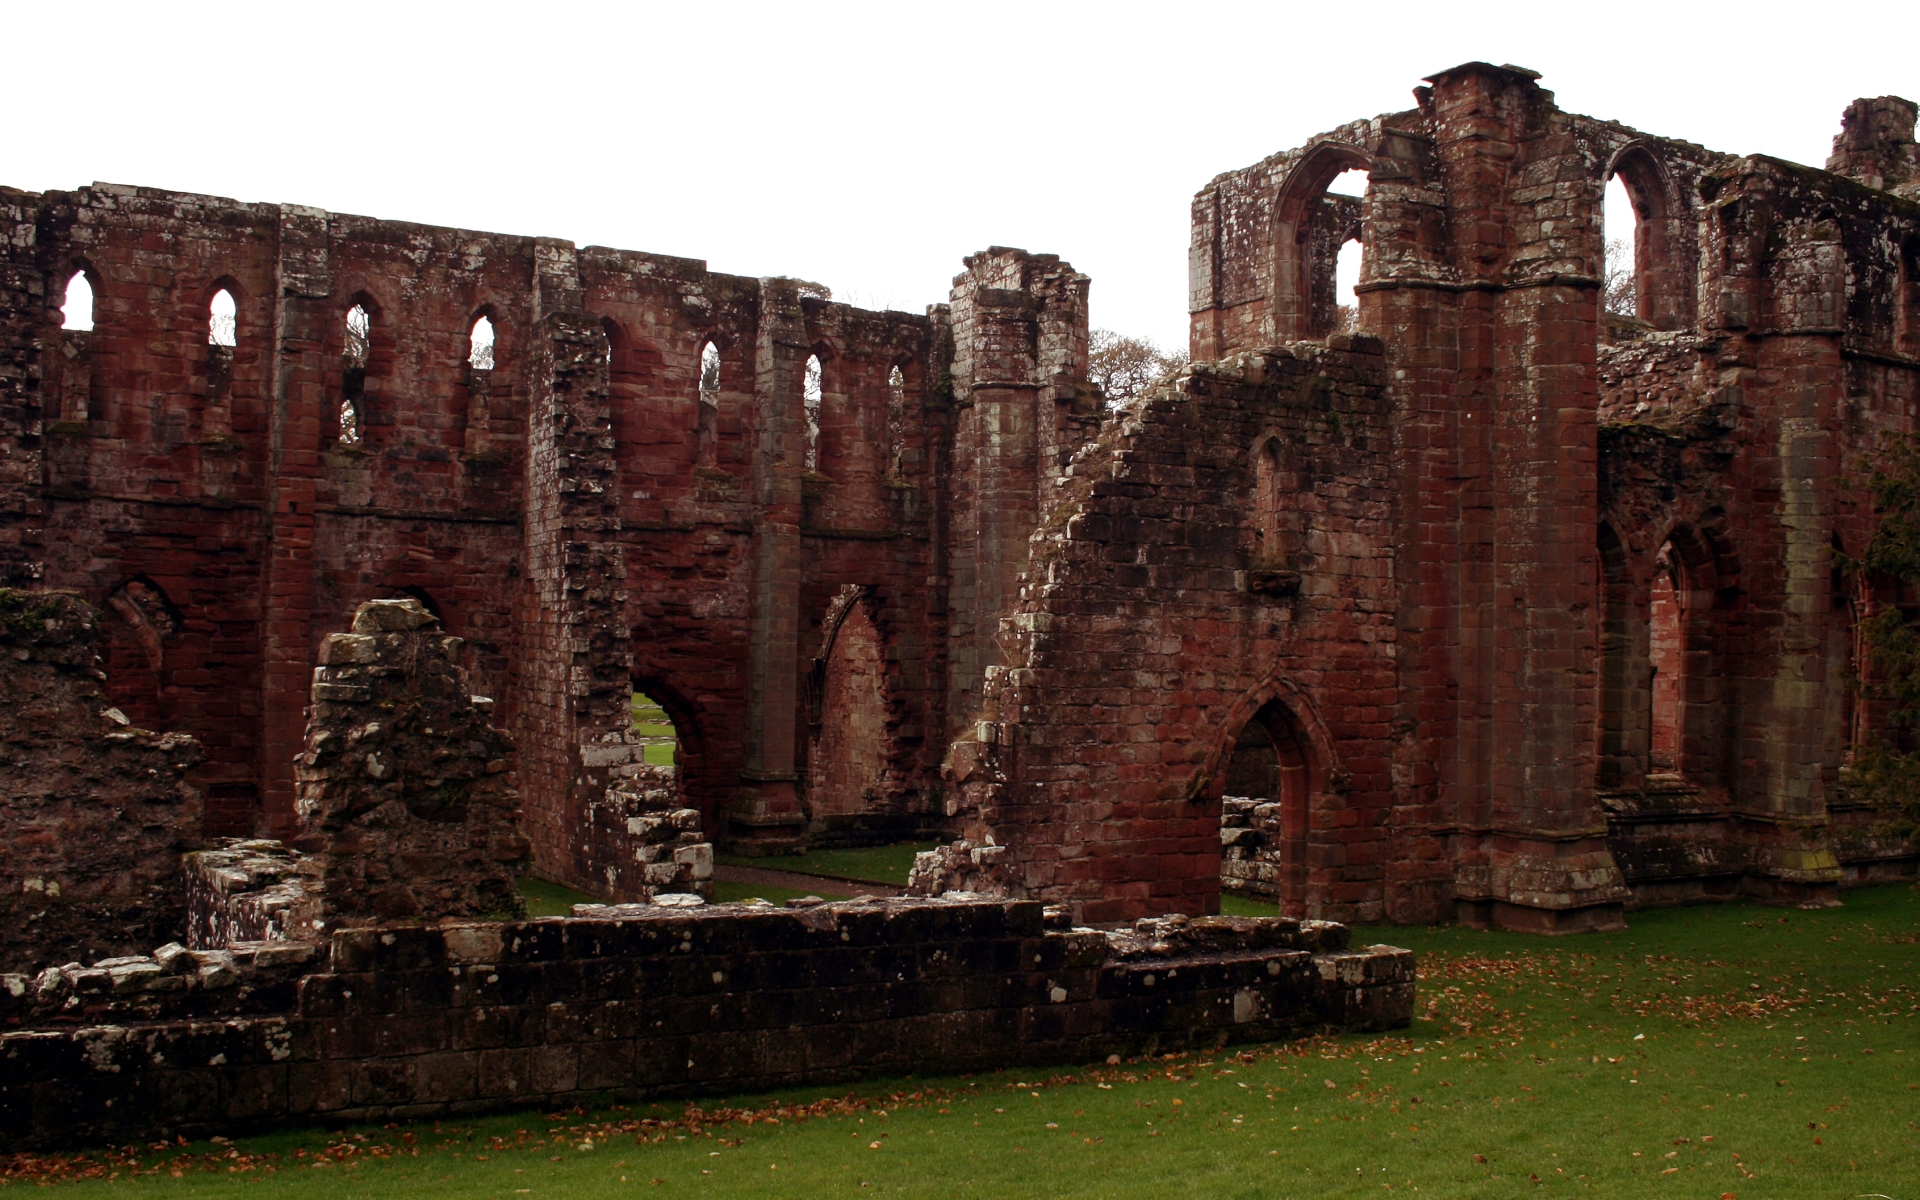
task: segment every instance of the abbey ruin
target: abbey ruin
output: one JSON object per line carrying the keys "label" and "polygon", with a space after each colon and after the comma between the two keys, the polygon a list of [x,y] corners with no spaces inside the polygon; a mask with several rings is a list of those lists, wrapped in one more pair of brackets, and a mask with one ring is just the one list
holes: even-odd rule
{"label": "abbey ruin", "polygon": [[[18,1143],[146,1127],[374,1116],[837,1077],[875,1064],[935,1068],[1408,1019],[1410,955],[1348,948],[1341,921],[1464,922],[1551,933],[1618,928],[1632,907],[1731,898],[1830,906],[1847,884],[1913,873],[1916,847],[1880,836],[1845,784],[1849,754],[1882,718],[1859,689],[1858,623],[1902,596],[1840,564],[1870,537],[1876,516],[1847,478],[1886,434],[1915,430],[1920,404],[1920,167],[1913,102],[1887,96],[1848,105],[1826,170],[1710,149],[1559,110],[1532,71],[1471,62],[1425,80],[1414,108],[1349,124],[1210,183],[1193,200],[1190,368],[1141,398],[1113,405],[1087,382],[1089,279],[1056,257],[997,247],[967,257],[947,301],[921,313],[860,311],[809,282],[716,275],[694,260],[118,185],[0,197],[0,736],[6,789],[0,1136]],[[781,910],[700,904],[715,850],[761,854],[930,836],[908,898]],[[1605,312],[1602,193],[1616,176],[1632,194],[1635,315]],[[571,918],[519,921],[512,880],[525,870],[600,898]],[[665,708],[678,763],[649,763],[631,713],[636,692]],[[1361,243],[1357,323],[1336,333],[1335,254]],[[1217,918],[1222,885],[1277,901],[1279,919]],[[1327,191],[1345,170],[1367,173],[1364,198]],[[90,329],[72,320],[75,279],[93,294]],[[601,1016],[521,1020],[588,1001]]]}

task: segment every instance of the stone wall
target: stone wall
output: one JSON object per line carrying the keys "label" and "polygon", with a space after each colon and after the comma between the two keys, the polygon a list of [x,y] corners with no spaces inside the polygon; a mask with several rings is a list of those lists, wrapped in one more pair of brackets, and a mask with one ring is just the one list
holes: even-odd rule
{"label": "stone wall", "polygon": [[178,861],[199,836],[202,798],[187,774],[203,758],[200,746],[189,736],[140,729],[113,707],[98,653],[104,636],[101,614],[74,596],[0,589],[0,845],[0,970],[27,971],[80,959],[96,959],[137,952],[176,935],[186,908]]}
{"label": "stone wall", "polygon": [[517,793],[508,783],[513,743],[489,723],[493,700],[472,694],[460,662],[462,640],[440,633],[438,620],[416,600],[368,601],[355,612],[349,633],[329,635],[314,673],[305,748],[296,763],[298,832],[291,845],[310,857],[303,869],[320,929],[409,920],[517,916],[523,912],[516,881],[531,852],[521,828]]}
{"label": "stone wall", "polygon": [[[117,703],[140,719],[193,733],[205,745],[206,834],[289,836],[295,827],[292,758],[302,750],[308,669],[336,622],[366,600],[415,596],[463,640],[476,689],[499,698],[497,721],[533,753],[579,742],[554,722],[569,705],[540,682],[577,653],[548,627],[551,599],[586,594],[583,553],[603,565],[619,594],[589,601],[604,690],[636,678],[671,707],[682,736],[681,800],[724,837],[804,829],[808,729],[799,705],[831,600],[849,585],[869,588],[896,717],[885,753],[898,784],[876,804],[937,810],[937,764],[946,726],[946,521],[952,350],[944,311],[875,313],[832,302],[818,285],[720,275],[693,260],[100,183],[71,192],[0,191],[0,550],[8,577],[71,589],[108,611]],[[603,887],[594,849],[565,841],[590,802],[563,768],[522,781],[543,868],[581,887]],[[826,364],[815,461],[808,469],[802,390],[807,358]],[[96,292],[92,330],[61,329],[65,288],[81,272]],[[209,344],[209,300],[223,289],[237,301],[235,346]],[[490,365],[474,365],[469,334],[483,316],[495,332]],[[345,318],[356,305],[371,318],[365,353],[350,352]],[[592,508],[593,538],[548,545]],[[562,452],[535,465],[529,445],[536,432]],[[720,359],[710,388],[701,379],[705,348]],[[147,601],[123,613],[111,599],[138,591]]]}
{"label": "stone wall", "polygon": [[1350,951],[1344,926],[1277,920],[1150,921],[1122,934],[1070,928],[1035,904],[956,900],[855,902],[797,909],[732,905],[693,911],[642,906],[631,915],[338,932],[319,956],[309,947],[238,947],[216,955],[168,947],[152,958],[0,982],[0,1145],[15,1148],[234,1132],[296,1122],[376,1121],[667,1095],[715,1095],[904,1072],[961,1071],[1285,1037],[1330,1023],[1366,1030],[1405,1026],[1413,1005],[1413,955],[1384,946]]}
{"label": "stone wall", "polygon": [[915,887],[994,889],[1072,905],[1085,921],[1113,921],[1166,911],[1216,912],[1221,878],[1221,801],[1227,763],[1243,730],[1262,711],[1275,711],[1309,748],[1302,856],[1307,887],[1287,900],[1300,915],[1373,918],[1386,911],[1386,863],[1405,849],[1393,842],[1390,714],[1394,700],[1391,430],[1380,342],[1337,335],[1327,343],[1274,347],[1203,365],[1120,413],[1096,443],[1073,456],[1050,519],[1032,536],[1032,562],[999,639],[1007,661],[989,672],[976,725],[950,747],[953,808],[963,817],[965,845],[927,857],[915,870]]}
{"label": "stone wall", "polygon": [[[1327,247],[1352,217],[1327,204],[1326,186],[1344,169],[1370,176],[1359,214],[1361,327],[1384,342],[1394,441],[1395,823],[1408,833],[1388,861],[1387,911],[1403,920],[1446,917],[1554,932],[1617,925],[1622,907],[1743,893],[1786,904],[1831,904],[1846,854],[1862,856],[1856,876],[1886,876],[1898,856],[1847,830],[1867,822],[1846,803],[1843,766],[1877,718],[1851,698],[1855,621],[1887,598],[1835,568],[1871,534],[1873,515],[1841,483],[1886,435],[1913,430],[1920,376],[1920,263],[1911,102],[1883,96],[1850,105],[1826,172],[1759,156],[1744,158],[1559,110],[1533,71],[1468,62],[1423,81],[1415,108],[1343,126],[1212,182],[1194,198],[1190,285],[1193,358],[1211,359],[1326,332]],[[1605,239],[1602,194],[1616,177],[1632,197],[1635,313],[1600,313]],[[1678,579],[1679,628],[1651,633],[1655,589]],[[1671,708],[1656,735],[1675,769],[1653,761],[1656,665]]]}

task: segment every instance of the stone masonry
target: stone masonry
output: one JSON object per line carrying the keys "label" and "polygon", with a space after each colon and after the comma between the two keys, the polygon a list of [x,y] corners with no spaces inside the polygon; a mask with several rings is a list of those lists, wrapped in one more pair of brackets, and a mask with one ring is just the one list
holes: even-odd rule
{"label": "stone masonry", "polygon": [[100,663],[103,615],[75,596],[0,589],[0,844],[0,971],[33,971],[78,959],[92,960],[144,951],[175,936],[184,919],[186,898],[177,864],[200,835],[201,797],[188,774],[202,758],[201,747],[188,735],[141,730],[112,705]]}
{"label": "stone masonry", "polygon": [[323,643],[314,676],[306,746],[296,763],[298,833],[290,844],[310,858],[304,879],[317,899],[313,914],[322,929],[408,920],[519,916],[523,911],[516,880],[531,852],[521,831],[518,793],[508,784],[512,741],[488,721],[493,701],[471,693],[461,666],[462,640],[439,632],[439,621],[416,600],[368,601],[355,612],[349,633],[330,635]]}
{"label": "stone masonry", "polygon": [[[700,883],[704,844],[768,854],[820,843],[940,835],[917,885],[1061,903],[1087,922],[1216,910],[1224,861],[1250,862],[1294,917],[1470,921],[1552,933],[1616,927],[1629,907],[1746,895],[1781,904],[1835,904],[1841,884],[1913,873],[1916,847],[1881,837],[1846,787],[1850,751],[1884,716],[1853,693],[1858,621],[1899,597],[1837,568],[1870,537],[1874,516],[1840,481],[1920,412],[1920,198],[1911,102],[1887,95],[1850,104],[1825,169],[1724,152],[1562,111],[1530,70],[1468,62],[1425,80],[1410,109],[1356,121],[1206,184],[1192,204],[1190,370],[1128,406],[1112,406],[1085,382],[1090,281],[1057,257],[998,247],[967,257],[946,302],[919,313],[860,311],[808,281],[718,275],[694,260],[107,184],[61,193],[0,192],[0,574],[19,585],[74,592],[102,613],[108,701],[136,725],[183,731],[202,745],[203,837],[294,837],[311,664],[345,616],[367,602],[410,598],[435,616],[520,755],[512,773],[535,871],[615,902]],[[1617,177],[1633,198],[1633,313],[1602,312],[1604,188]],[[627,716],[634,688],[661,703],[677,730],[674,774],[653,776]],[[1363,251],[1357,333],[1335,333],[1334,262],[1350,239]],[[1224,796],[1268,804],[1258,844],[1222,829]],[[62,328],[61,300],[76,274],[94,286],[93,328]],[[212,335],[209,304],[222,291],[237,304],[232,346]],[[1328,194],[1347,169],[1368,174],[1363,198]]]}
{"label": "stone masonry", "polygon": [[0,1146],[11,1148],[236,1132],[295,1122],[367,1122],[658,1096],[727,1094],[889,1073],[966,1070],[1194,1048],[1296,1035],[1331,1022],[1362,1030],[1404,1026],[1413,1005],[1413,955],[1386,947],[1350,949],[1344,926],[1268,918],[1147,921],[1120,933],[1075,927],[1036,903],[958,899],[856,902],[800,908],[735,905],[690,909],[653,906],[536,921],[337,931],[321,945],[254,943],[208,952],[167,945],[153,955],[0,980]]}

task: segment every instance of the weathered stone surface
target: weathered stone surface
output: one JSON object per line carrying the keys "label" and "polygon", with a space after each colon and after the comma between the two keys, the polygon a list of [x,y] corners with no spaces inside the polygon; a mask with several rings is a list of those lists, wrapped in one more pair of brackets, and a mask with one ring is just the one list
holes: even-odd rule
{"label": "weathered stone surface", "polygon": [[186,904],[177,864],[199,834],[202,798],[187,776],[204,755],[191,736],[140,729],[113,705],[97,652],[104,636],[99,613],[74,596],[0,589],[0,845],[0,970],[29,973],[77,958],[95,959],[140,952],[177,934]]}
{"label": "weathered stone surface", "polygon": [[[1531,70],[1468,62],[1427,79],[1412,109],[1350,123],[1208,184],[1193,200],[1190,373],[1119,411],[1086,384],[1088,279],[1059,258],[996,246],[967,258],[946,303],[920,314],[856,310],[802,280],[722,276],[691,260],[115,185],[0,196],[0,578],[74,590],[106,615],[109,701],[136,726],[188,730],[205,745],[206,834],[292,837],[307,706],[371,704],[361,656],[422,629],[392,609],[331,640],[357,605],[411,596],[467,643],[467,667],[518,744],[526,829],[540,872],[613,901],[696,884],[703,843],[757,853],[910,834],[958,839],[926,863],[921,886],[1043,897],[1102,919],[1213,909],[1220,880],[1268,889],[1292,915],[1499,922],[1553,931],[1615,926],[1626,904],[1705,898],[1732,889],[1786,903],[1832,904],[1840,882],[1912,871],[1913,849],[1876,838],[1845,792],[1848,750],[1884,716],[1849,693],[1856,620],[1894,597],[1834,567],[1864,544],[1874,516],[1840,481],[1920,410],[1920,215],[1912,102],[1885,95],[1850,105],[1826,170],[1718,151],[1560,110]],[[672,799],[621,774],[641,763],[625,703],[635,685],[664,704],[680,735]],[[1603,193],[1616,176],[1634,201],[1634,312],[1603,313]],[[1339,331],[1332,265],[1350,237],[1364,246],[1356,333]],[[92,330],[60,328],[61,292],[82,271],[98,296]],[[696,811],[665,885],[656,814]],[[207,306],[218,289],[237,301],[236,344],[210,344]],[[1217,827],[1223,794],[1279,806],[1232,834]],[[1271,758],[1271,796],[1234,778],[1260,751]],[[1364,198],[1328,194],[1344,169],[1369,173]],[[483,316],[495,339],[483,355],[468,338]]]}
{"label": "weathered stone surface", "polygon": [[1173,918],[1120,933],[1058,925],[1037,903],[958,899],[861,901],[803,906],[604,907],[577,919],[338,931],[327,947],[254,945],[211,955],[172,948],[155,957],[56,972],[43,985],[0,976],[0,1020],[18,1015],[27,1027],[0,1033],[0,1146],[15,1148],[259,1128],[296,1121],[370,1121],[620,1097],[718,1094],[914,1071],[966,1071],[1003,1064],[1072,1061],[1295,1035],[1332,1023],[1365,1030],[1404,1027],[1412,1013],[1413,955],[1386,947],[1347,950],[1345,928],[1313,921]]}
{"label": "weathered stone surface", "polygon": [[[300,831],[291,845],[310,859],[295,866],[304,894],[284,897],[285,916],[271,916],[257,890],[281,879],[246,880],[251,916],[227,906],[235,933],[254,938],[290,933],[287,921],[321,930],[405,920],[516,916],[523,911],[515,878],[530,856],[530,844],[521,831],[518,794],[508,783],[513,741],[489,722],[492,700],[473,695],[460,661],[463,640],[441,633],[438,620],[415,599],[363,603],[353,616],[351,633],[328,636],[314,672],[306,748],[296,761]],[[207,883],[242,865],[221,863],[217,854],[197,856],[195,874]],[[219,945],[216,929],[194,930]]]}

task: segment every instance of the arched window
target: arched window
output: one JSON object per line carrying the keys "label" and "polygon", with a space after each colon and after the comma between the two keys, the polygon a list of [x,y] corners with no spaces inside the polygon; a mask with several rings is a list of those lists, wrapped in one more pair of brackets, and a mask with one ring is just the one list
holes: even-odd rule
{"label": "arched window", "polygon": [[1263,565],[1291,568],[1298,565],[1295,561],[1301,549],[1302,517],[1299,500],[1300,484],[1298,473],[1287,466],[1281,441],[1275,437],[1266,440],[1257,452],[1255,462],[1255,559]]}
{"label": "arched window", "polygon": [[209,304],[208,344],[215,347],[232,348],[237,345],[237,308],[233,295],[223,287],[213,295]]}
{"label": "arched window", "polygon": [[1649,774],[1678,772],[1684,736],[1686,685],[1686,589],[1681,578],[1681,566],[1670,542],[1657,554],[1650,591],[1648,639],[1649,649]]}
{"label": "arched window", "polygon": [[1907,240],[1902,248],[1895,316],[1895,344],[1898,352],[1911,356],[1920,356],[1920,235],[1915,235]]}
{"label": "arched window", "polygon": [[1669,331],[1690,328],[1694,319],[1695,264],[1691,260],[1692,210],[1658,155],[1646,145],[1630,145],[1610,165],[1602,206],[1606,311],[1637,319],[1655,330]]}
{"label": "arched window", "polygon": [[719,394],[721,382],[721,356],[716,343],[709,338],[701,345],[696,428],[696,463],[699,467],[712,468],[716,463],[719,420]]}
{"label": "arched window", "polygon": [[371,315],[363,304],[355,303],[346,313],[342,363],[342,396],[338,414],[340,444],[356,445],[361,442],[364,411],[364,386],[371,345]]}
{"label": "arched window", "polygon": [[805,470],[816,471],[819,467],[819,457],[823,392],[822,364],[818,355],[811,355],[806,364],[803,387],[803,397],[806,428]]}
{"label": "arched window", "polygon": [[84,271],[77,271],[71,277],[66,288],[63,306],[63,329],[89,331],[94,328],[94,293],[93,288]]}
{"label": "arched window", "polygon": [[1361,279],[1363,251],[1358,213],[1354,206],[1343,202],[1343,198],[1362,200],[1369,178],[1367,172],[1350,168],[1337,176],[1328,186],[1328,199],[1342,210],[1336,213],[1330,208],[1328,214],[1334,225],[1327,236],[1339,238],[1333,269],[1333,315],[1330,333],[1353,333],[1359,330],[1359,304],[1355,289]]}
{"label": "arched window", "polygon": [[1340,292],[1338,261],[1343,246],[1364,236],[1365,189],[1368,161],[1363,149],[1326,141],[1315,147],[1291,172],[1278,199],[1273,230],[1275,271],[1271,295],[1273,329],[1281,340],[1324,337],[1336,331],[1342,320],[1341,305],[1354,305],[1351,291]]}
{"label": "arched window", "polygon": [[492,370],[495,365],[495,329],[489,317],[482,315],[475,320],[470,330],[470,342],[469,365],[476,370]]}
{"label": "arched window", "polygon": [[1635,246],[1639,218],[1624,180],[1617,173],[1609,178],[1603,198],[1604,262],[1603,308],[1606,313],[1630,317],[1638,317]]}
{"label": "arched window", "polygon": [[900,365],[895,365],[889,373],[886,424],[888,454],[886,475],[891,479],[904,478],[905,422],[906,398],[905,380]]}

